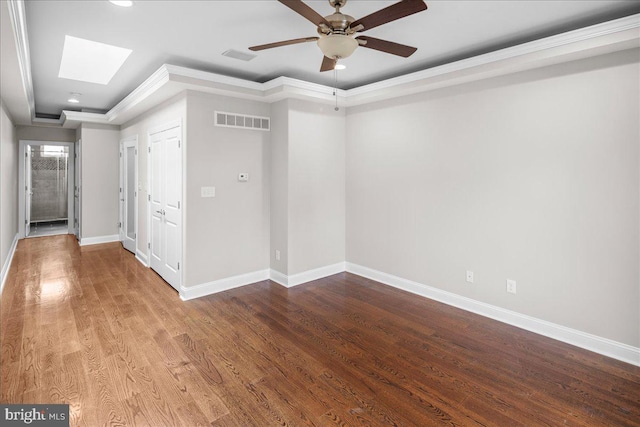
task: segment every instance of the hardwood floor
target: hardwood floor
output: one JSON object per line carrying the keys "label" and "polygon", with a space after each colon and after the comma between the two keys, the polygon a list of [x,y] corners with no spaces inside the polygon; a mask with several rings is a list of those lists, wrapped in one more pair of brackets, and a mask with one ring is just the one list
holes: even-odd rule
{"label": "hardwood floor", "polygon": [[639,368],[345,273],[289,289],[268,281],[183,303],[175,291],[116,243],[79,248],[72,236],[53,236],[20,241],[1,300],[1,402],[6,403],[69,403],[72,426],[308,426],[428,426],[432,425],[489,426],[549,425],[598,426],[640,426],[640,372]]}

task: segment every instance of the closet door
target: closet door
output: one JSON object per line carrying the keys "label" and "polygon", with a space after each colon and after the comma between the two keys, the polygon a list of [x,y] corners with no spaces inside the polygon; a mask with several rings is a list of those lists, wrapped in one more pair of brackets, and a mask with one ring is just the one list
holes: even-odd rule
{"label": "closet door", "polygon": [[164,279],[178,289],[180,282],[181,241],[181,197],[182,181],[181,128],[174,128],[163,132],[164,180],[163,219],[163,224],[165,248],[164,259]]}
{"label": "closet door", "polygon": [[180,269],[182,234],[181,196],[182,182],[182,158],[181,127],[179,126],[151,133],[149,139],[149,161],[150,195],[149,199],[150,213],[150,266],[164,278],[171,285],[178,290],[180,285]]}

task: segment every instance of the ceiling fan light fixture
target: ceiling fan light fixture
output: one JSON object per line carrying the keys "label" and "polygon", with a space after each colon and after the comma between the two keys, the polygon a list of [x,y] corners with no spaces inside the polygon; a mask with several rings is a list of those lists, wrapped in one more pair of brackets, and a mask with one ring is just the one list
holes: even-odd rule
{"label": "ceiling fan light fixture", "polygon": [[335,64],[337,65],[333,68],[336,70],[343,70],[347,68],[346,65],[342,64]]}
{"label": "ceiling fan light fixture", "polygon": [[349,57],[355,50],[359,44],[353,37],[347,35],[337,34],[333,34],[320,38],[317,42],[325,57],[333,59],[341,59]]}

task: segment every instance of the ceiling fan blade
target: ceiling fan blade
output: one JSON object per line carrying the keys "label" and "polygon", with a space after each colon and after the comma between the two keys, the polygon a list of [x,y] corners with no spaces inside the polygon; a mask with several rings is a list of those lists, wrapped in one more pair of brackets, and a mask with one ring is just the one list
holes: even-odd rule
{"label": "ceiling fan blade", "polygon": [[321,72],[333,70],[334,69],[337,62],[337,60],[336,59],[332,59],[325,56],[324,56],[320,70]]}
{"label": "ceiling fan blade", "polygon": [[423,0],[403,0],[357,20],[352,23],[349,27],[354,28],[361,24],[364,28],[360,31],[365,31],[373,28],[413,14],[427,9],[427,6]]}
{"label": "ceiling fan blade", "polygon": [[277,42],[261,45],[249,47],[249,50],[253,51],[257,51],[284,46],[302,43],[317,41],[320,37],[307,37],[305,38],[301,38],[284,41]]}
{"label": "ceiling fan blade", "polygon": [[417,49],[417,48],[371,37],[365,36],[358,36],[355,40],[362,40],[366,42],[360,46],[392,54],[404,57],[408,57],[412,55]]}
{"label": "ceiling fan blade", "polygon": [[330,26],[326,19],[309,6],[300,0],[277,0],[311,22],[318,26],[322,24],[326,25],[327,27],[331,27]]}

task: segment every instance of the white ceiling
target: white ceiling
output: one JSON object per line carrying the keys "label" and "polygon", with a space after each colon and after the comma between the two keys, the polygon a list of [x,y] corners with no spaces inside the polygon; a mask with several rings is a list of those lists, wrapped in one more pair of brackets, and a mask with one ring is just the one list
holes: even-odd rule
{"label": "white ceiling", "polygon": [[[253,1],[136,1],[131,8],[115,7],[106,0],[25,1],[26,20],[36,114],[59,116],[62,110],[108,111],[165,63],[261,82],[281,76],[286,76],[320,84],[333,85],[333,73],[319,73],[322,53],[313,42],[257,52],[257,57],[249,62],[221,56],[228,48],[248,53],[248,46],[316,35],[315,26],[277,1]],[[547,36],[640,12],[640,4],[637,0],[615,1],[576,0],[566,1],[427,1],[428,10],[371,30],[367,35],[417,47],[419,51],[407,59],[360,47],[345,63],[348,68],[339,72],[338,86],[347,89],[424,69]],[[65,34],[134,50],[123,66],[107,86],[57,78]],[[396,2],[350,0],[341,12],[359,18]],[[2,49],[3,97],[7,103],[6,76],[16,68],[5,61],[12,53],[3,9]],[[326,0],[306,2],[323,16],[333,12]],[[72,92],[83,94],[79,106],[66,102]]]}

